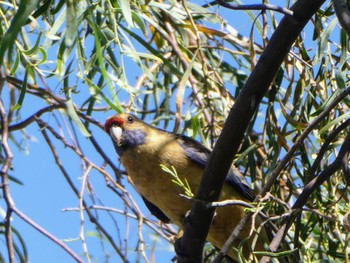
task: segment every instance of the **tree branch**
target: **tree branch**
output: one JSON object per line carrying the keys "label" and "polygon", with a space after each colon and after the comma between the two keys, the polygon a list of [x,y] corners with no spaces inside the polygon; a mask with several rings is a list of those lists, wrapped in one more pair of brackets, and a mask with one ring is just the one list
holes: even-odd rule
{"label": "tree branch", "polygon": [[336,15],[339,21],[342,28],[346,33],[350,38],[350,14],[348,9],[347,2],[346,0],[333,0],[333,4]]}
{"label": "tree branch", "polygon": [[[293,12],[293,16],[285,16],[276,30],[253,71],[243,88],[230,112],[221,134],[210,157],[199,188],[195,198],[208,202],[217,201],[219,197],[227,174],[230,168],[233,159],[239,148],[245,132],[263,97],[273,80],[281,64],[288,53],[292,45],[306,24],[324,2],[324,0],[304,1],[299,0],[290,8]],[[201,262],[203,248],[215,210],[214,208],[206,209],[198,202],[194,202],[192,209],[185,223],[183,238],[178,239],[176,246],[176,250],[178,257],[178,262]]]}
{"label": "tree branch", "polygon": [[51,112],[56,109],[66,108],[64,104],[55,104],[43,108],[39,110],[35,113],[23,121],[22,121],[19,123],[9,126],[9,130],[10,132],[23,129],[25,128],[32,123],[36,121],[36,117],[39,117],[44,114],[48,112]]}
{"label": "tree branch", "polygon": [[1,135],[1,146],[4,152],[5,156],[1,170],[0,174],[2,181],[2,190],[4,198],[7,208],[5,219],[4,218],[5,235],[8,252],[9,263],[15,263],[15,253],[12,235],[11,217],[13,210],[14,206],[14,202],[10,193],[9,178],[8,172],[11,168],[12,158],[13,160],[13,155],[8,143],[9,132],[8,127],[8,120],[5,108],[2,100],[0,98],[0,110],[1,130],[2,128]]}
{"label": "tree branch", "polygon": [[84,261],[69,247],[62,241],[39,225],[31,219],[21,211],[18,208],[14,207],[13,209],[14,213],[18,216],[29,225],[45,236],[56,244],[67,252],[75,261],[79,263],[83,263]]}
{"label": "tree branch", "polygon": [[[79,198],[80,193],[78,189],[76,188],[67,171],[64,167],[55,148],[48,135],[46,130],[48,130],[59,140],[67,147],[71,148],[78,156],[86,162],[93,165],[91,166],[96,169],[106,176],[106,172],[101,169],[88,160],[81,152],[80,149],[74,147],[66,142],[65,138],[60,135],[51,127],[41,119],[37,118],[36,120],[41,130],[41,132],[45,140],[48,145],[55,160],[56,164],[62,173],[68,184],[71,188],[75,195]],[[83,207],[85,209],[90,221],[95,224],[97,229],[102,232],[105,237],[110,243],[110,244],[121,258],[122,258],[124,262],[128,262],[128,261],[114,241],[112,237],[108,232],[99,222],[89,209],[89,207],[86,202],[82,200]],[[110,178],[109,180],[116,186],[120,187]]]}
{"label": "tree branch", "polygon": [[335,173],[339,169],[343,168],[343,161],[344,159],[348,160],[350,149],[350,134],[349,132],[340,150],[338,155],[334,161],[328,166],[316,177],[307,184],[304,188],[302,192],[292,207],[293,211],[292,215],[288,218],[284,225],[280,228],[270,245],[271,250],[277,249],[286,233],[291,225],[296,214],[298,214],[301,209],[306,203],[311,194],[321,185]]}
{"label": "tree branch", "polygon": [[338,126],[337,128],[327,135],[327,137],[321,147],[318,153],[316,158],[313,163],[310,169],[309,168],[308,176],[309,180],[313,179],[315,176],[316,171],[320,165],[321,161],[322,161],[328,147],[333,140],[338,136],[340,132],[347,128],[350,124],[350,119],[347,119],[347,120]]}
{"label": "tree branch", "polygon": [[278,6],[271,4],[266,3],[264,4],[257,4],[245,5],[233,4],[224,0],[216,0],[216,4],[217,3],[221,6],[225,7],[229,9],[236,10],[262,10],[264,11],[269,10],[281,13],[285,15],[293,16],[293,11],[289,9]]}

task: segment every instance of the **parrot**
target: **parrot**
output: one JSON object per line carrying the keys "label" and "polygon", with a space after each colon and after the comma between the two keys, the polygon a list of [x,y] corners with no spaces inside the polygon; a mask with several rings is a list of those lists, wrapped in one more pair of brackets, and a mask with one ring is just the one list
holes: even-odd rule
{"label": "parrot", "polygon": [[[173,167],[182,182],[186,181],[194,194],[198,188],[211,151],[199,142],[185,135],[172,133],[150,125],[129,113],[121,113],[107,118],[104,128],[111,138],[116,152],[132,183],[142,198],[146,206],[154,216],[165,223],[173,223],[181,228],[185,217],[192,206],[192,202],[187,198],[183,198],[184,190],[179,184],[174,183],[173,177],[160,166]],[[228,238],[245,213],[243,205],[230,205],[217,208],[206,240],[219,250]],[[233,165],[227,176],[219,200],[239,200],[247,202],[252,202],[256,196],[238,170]],[[240,242],[249,236],[253,227],[252,220],[242,231],[233,247],[238,247]],[[264,242],[268,242],[268,236],[263,229],[255,246],[255,250],[264,250]],[[236,261],[238,257],[237,250],[232,248],[228,252],[228,256]],[[244,254],[250,254],[250,248],[244,247]],[[257,216],[256,224],[261,224]]]}

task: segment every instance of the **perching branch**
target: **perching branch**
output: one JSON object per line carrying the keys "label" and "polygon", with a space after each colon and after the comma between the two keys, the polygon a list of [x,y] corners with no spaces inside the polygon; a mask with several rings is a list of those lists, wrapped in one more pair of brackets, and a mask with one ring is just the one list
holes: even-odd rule
{"label": "perching branch", "polygon": [[[281,64],[288,53],[292,45],[306,24],[324,2],[323,0],[313,1],[302,1],[298,0],[291,8],[293,12],[293,16],[285,16],[276,30],[266,48],[262,54],[256,66],[243,88],[230,112],[229,116],[213,151],[210,157],[197,193],[195,198],[209,202],[217,201],[219,197],[226,176],[230,168],[233,159],[238,150],[247,128],[251,119],[257,110],[262,99],[272,82]],[[201,262],[203,248],[206,238],[214,213],[215,209],[206,210],[200,203],[194,202],[192,209],[185,225],[183,237],[178,240],[176,244],[176,249],[179,262]],[[249,221],[245,216],[244,221]],[[238,228],[234,232],[240,232]],[[242,226],[244,222],[238,226]]]}

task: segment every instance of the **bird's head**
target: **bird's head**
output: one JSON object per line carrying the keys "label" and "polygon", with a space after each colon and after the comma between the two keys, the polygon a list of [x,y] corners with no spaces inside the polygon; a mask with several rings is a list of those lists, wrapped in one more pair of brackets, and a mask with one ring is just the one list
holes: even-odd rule
{"label": "bird's head", "polygon": [[144,144],[145,142],[147,125],[135,116],[131,114],[127,113],[122,113],[124,114],[119,114],[109,117],[106,121],[104,126],[106,131],[111,137],[118,154],[120,155],[129,148],[138,146]]}

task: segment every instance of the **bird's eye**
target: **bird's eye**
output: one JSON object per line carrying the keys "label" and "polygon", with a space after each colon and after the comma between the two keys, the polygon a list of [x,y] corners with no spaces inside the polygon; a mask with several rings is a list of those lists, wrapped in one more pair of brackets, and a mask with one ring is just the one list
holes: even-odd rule
{"label": "bird's eye", "polygon": [[134,120],[132,116],[129,116],[128,115],[127,120],[129,123],[133,123]]}

